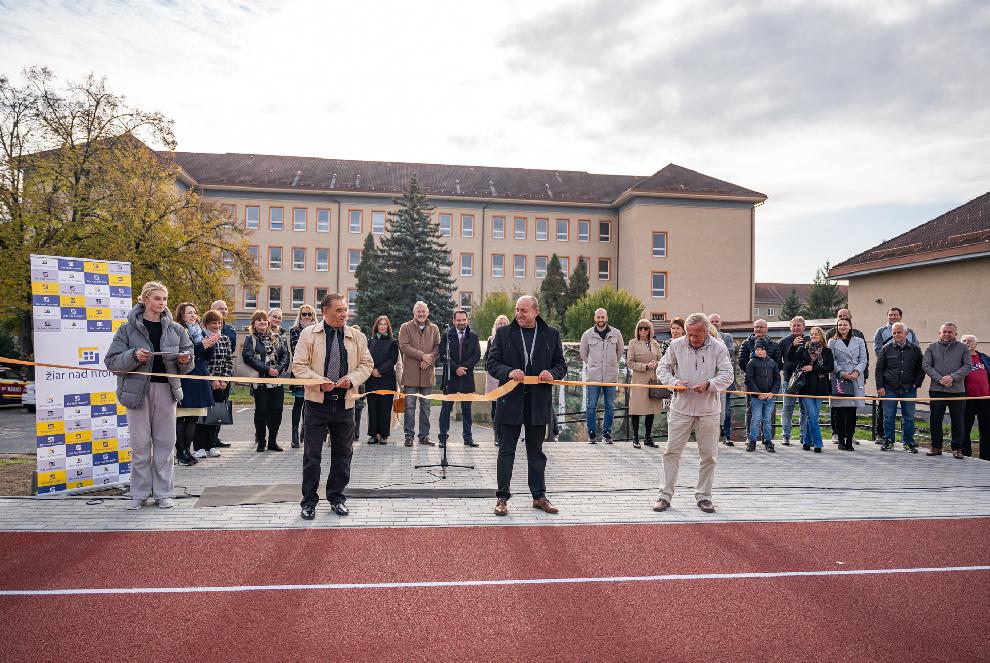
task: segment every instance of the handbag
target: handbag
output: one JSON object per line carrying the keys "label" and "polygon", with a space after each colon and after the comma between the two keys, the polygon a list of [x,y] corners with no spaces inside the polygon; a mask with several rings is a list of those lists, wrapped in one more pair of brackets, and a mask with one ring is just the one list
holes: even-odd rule
{"label": "handbag", "polygon": [[855,385],[853,381],[837,377],[834,379],[833,390],[833,395],[838,396],[855,396]]}
{"label": "handbag", "polygon": [[805,373],[799,369],[794,371],[788,381],[786,392],[791,395],[799,394],[801,390],[805,385]]}
{"label": "handbag", "polygon": [[[652,387],[647,390],[649,399],[658,399],[660,400],[672,398],[672,393],[670,389],[663,387],[652,388]],[[650,378],[647,383],[650,385],[658,385],[662,383],[656,378]]]}
{"label": "handbag", "polygon": [[206,415],[200,417],[196,423],[209,426],[224,425],[233,425],[233,418],[232,401],[226,400],[215,403],[207,409]]}

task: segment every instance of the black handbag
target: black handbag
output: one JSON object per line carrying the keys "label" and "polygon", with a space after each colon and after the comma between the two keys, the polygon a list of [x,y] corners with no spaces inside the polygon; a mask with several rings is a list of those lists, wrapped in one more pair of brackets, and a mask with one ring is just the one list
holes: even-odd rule
{"label": "black handbag", "polygon": [[[662,400],[671,398],[672,394],[671,390],[665,387],[651,388],[648,389],[648,397],[651,399],[657,399]],[[647,384],[654,385],[658,385],[662,383],[656,378],[650,378]]]}
{"label": "black handbag", "polygon": [[798,368],[791,376],[788,381],[786,392],[791,395],[799,394],[801,390],[805,385],[805,373]]}
{"label": "black handbag", "polygon": [[221,425],[233,425],[233,418],[232,401],[227,400],[225,401],[217,402],[208,408],[206,415],[199,417],[197,423],[210,426]]}

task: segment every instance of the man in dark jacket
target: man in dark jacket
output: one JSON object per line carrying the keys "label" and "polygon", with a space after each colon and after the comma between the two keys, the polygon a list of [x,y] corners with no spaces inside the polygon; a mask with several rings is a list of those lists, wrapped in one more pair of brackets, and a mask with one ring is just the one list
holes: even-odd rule
{"label": "man in dark jacket", "polygon": [[[481,356],[479,336],[469,328],[467,315],[464,310],[456,310],[453,316],[453,327],[448,329],[440,342],[439,351],[443,369],[443,393],[476,393],[473,370]],[[478,447],[472,436],[472,409],[470,401],[462,401],[461,406],[463,440],[467,447]],[[439,447],[445,447],[447,442],[453,402],[444,400],[441,407],[439,423]]]}
{"label": "man in dark jacket", "polygon": [[497,400],[495,423],[498,427],[500,442],[497,469],[498,488],[495,514],[500,516],[508,514],[507,501],[511,497],[510,486],[516,446],[521,431],[524,425],[528,467],[528,481],[534,507],[549,513],[557,513],[558,509],[546,498],[545,476],[546,456],[542,450],[547,427],[553,419],[551,380],[562,380],[567,373],[559,332],[545,323],[539,315],[539,304],[534,296],[522,296],[516,302],[515,321],[498,329],[488,351],[486,370],[503,385],[510,379],[520,380],[525,376],[539,376],[540,384],[520,385]]}
{"label": "man in dark jacket", "polygon": [[[875,381],[878,396],[899,399],[914,399],[924,379],[923,358],[920,347],[908,341],[907,328],[903,323],[897,322],[892,325],[893,338],[882,347],[877,357]],[[897,406],[900,402],[902,418],[902,442],[905,450],[911,453],[918,453],[914,438],[915,423],[914,419],[916,402],[912,400],[891,400],[882,402],[884,417],[884,441],[881,451],[893,450],[895,438]]]}
{"label": "man in dark jacket", "polygon": [[[794,345],[802,345],[810,342],[810,337],[805,334],[806,322],[802,316],[795,316],[790,322],[791,333],[779,342],[778,347],[783,373],[783,404],[781,420],[782,432],[782,442],[785,446],[789,446],[792,429],[793,412],[798,399],[791,396],[786,395],[786,385],[797,368],[797,363],[788,359],[789,352]],[[804,410],[799,407],[800,412],[799,419],[799,436],[804,427]]]}
{"label": "man in dark jacket", "polygon": [[[745,374],[746,367],[751,358],[755,356],[755,343],[762,338],[768,340],[767,356],[777,364],[778,369],[782,368],[782,361],[779,343],[769,338],[768,333],[768,324],[766,320],[759,319],[754,322],[754,332],[742,345],[739,352],[739,367],[741,372]],[[746,417],[746,430],[750,430],[752,409],[751,402],[747,398]],[[775,403],[771,414],[772,426],[772,435],[776,435]]]}

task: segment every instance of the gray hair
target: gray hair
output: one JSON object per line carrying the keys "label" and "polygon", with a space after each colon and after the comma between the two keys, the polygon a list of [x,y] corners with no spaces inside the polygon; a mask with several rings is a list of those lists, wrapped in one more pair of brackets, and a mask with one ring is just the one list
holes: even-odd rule
{"label": "gray hair", "polygon": [[900,322],[896,322],[891,325],[891,329],[899,328],[902,329],[906,334],[907,330],[907,326],[904,323]]}
{"label": "gray hair", "polygon": [[940,326],[945,327],[951,327],[954,329],[958,329],[957,325],[955,323],[951,322],[945,322]]}
{"label": "gray hair", "polygon": [[703,313],[693,313],[686,318],[685,323],[685,328],[697,325],[702,324],[707,328],[709,324],[707,316]]}
{"label": "gray hair", "polygon": [[978,338],[974,335],[970,334],[966,334],[961,337],[961,342],[966,343],[968,342],[968,339],[972,339],[973,343],[978,343]]}
{"label": "gray hair", "polygon": [[790,321],[791,323],[798,322],[803,323],[801,324],[806,324],[806,319],[802,316],[798,315],[793,317]]}
{"label": "gray hair", "polygon": [[421,300],[415,302],[413,308],[414,312],[417,308],[421,306],[425,308],[429,311],[429,307],[427,303]]}
{"label": "gray hair", "polygon": [[517,300],[517,305],[524,300],[528,300],[537,311],[539,311],[539,303],[536,297],[531,295],[522,295]]}

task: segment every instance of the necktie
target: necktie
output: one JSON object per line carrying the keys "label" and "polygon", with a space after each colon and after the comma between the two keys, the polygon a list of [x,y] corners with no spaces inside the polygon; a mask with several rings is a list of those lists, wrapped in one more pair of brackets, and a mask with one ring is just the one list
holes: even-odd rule
{"label": "necktie", "polygon": [[459,335],[459,357],[463,360],[464,350],[464,341],[465,335],[462,331]]}
{"label": "necktie", "polygon": [[334,330],[332,332],[333,335],[327,365],[326,377],[335,382],[340,378],[340,369],[341,359],[339,346],[339,342],[336,335],[338,331]]}

